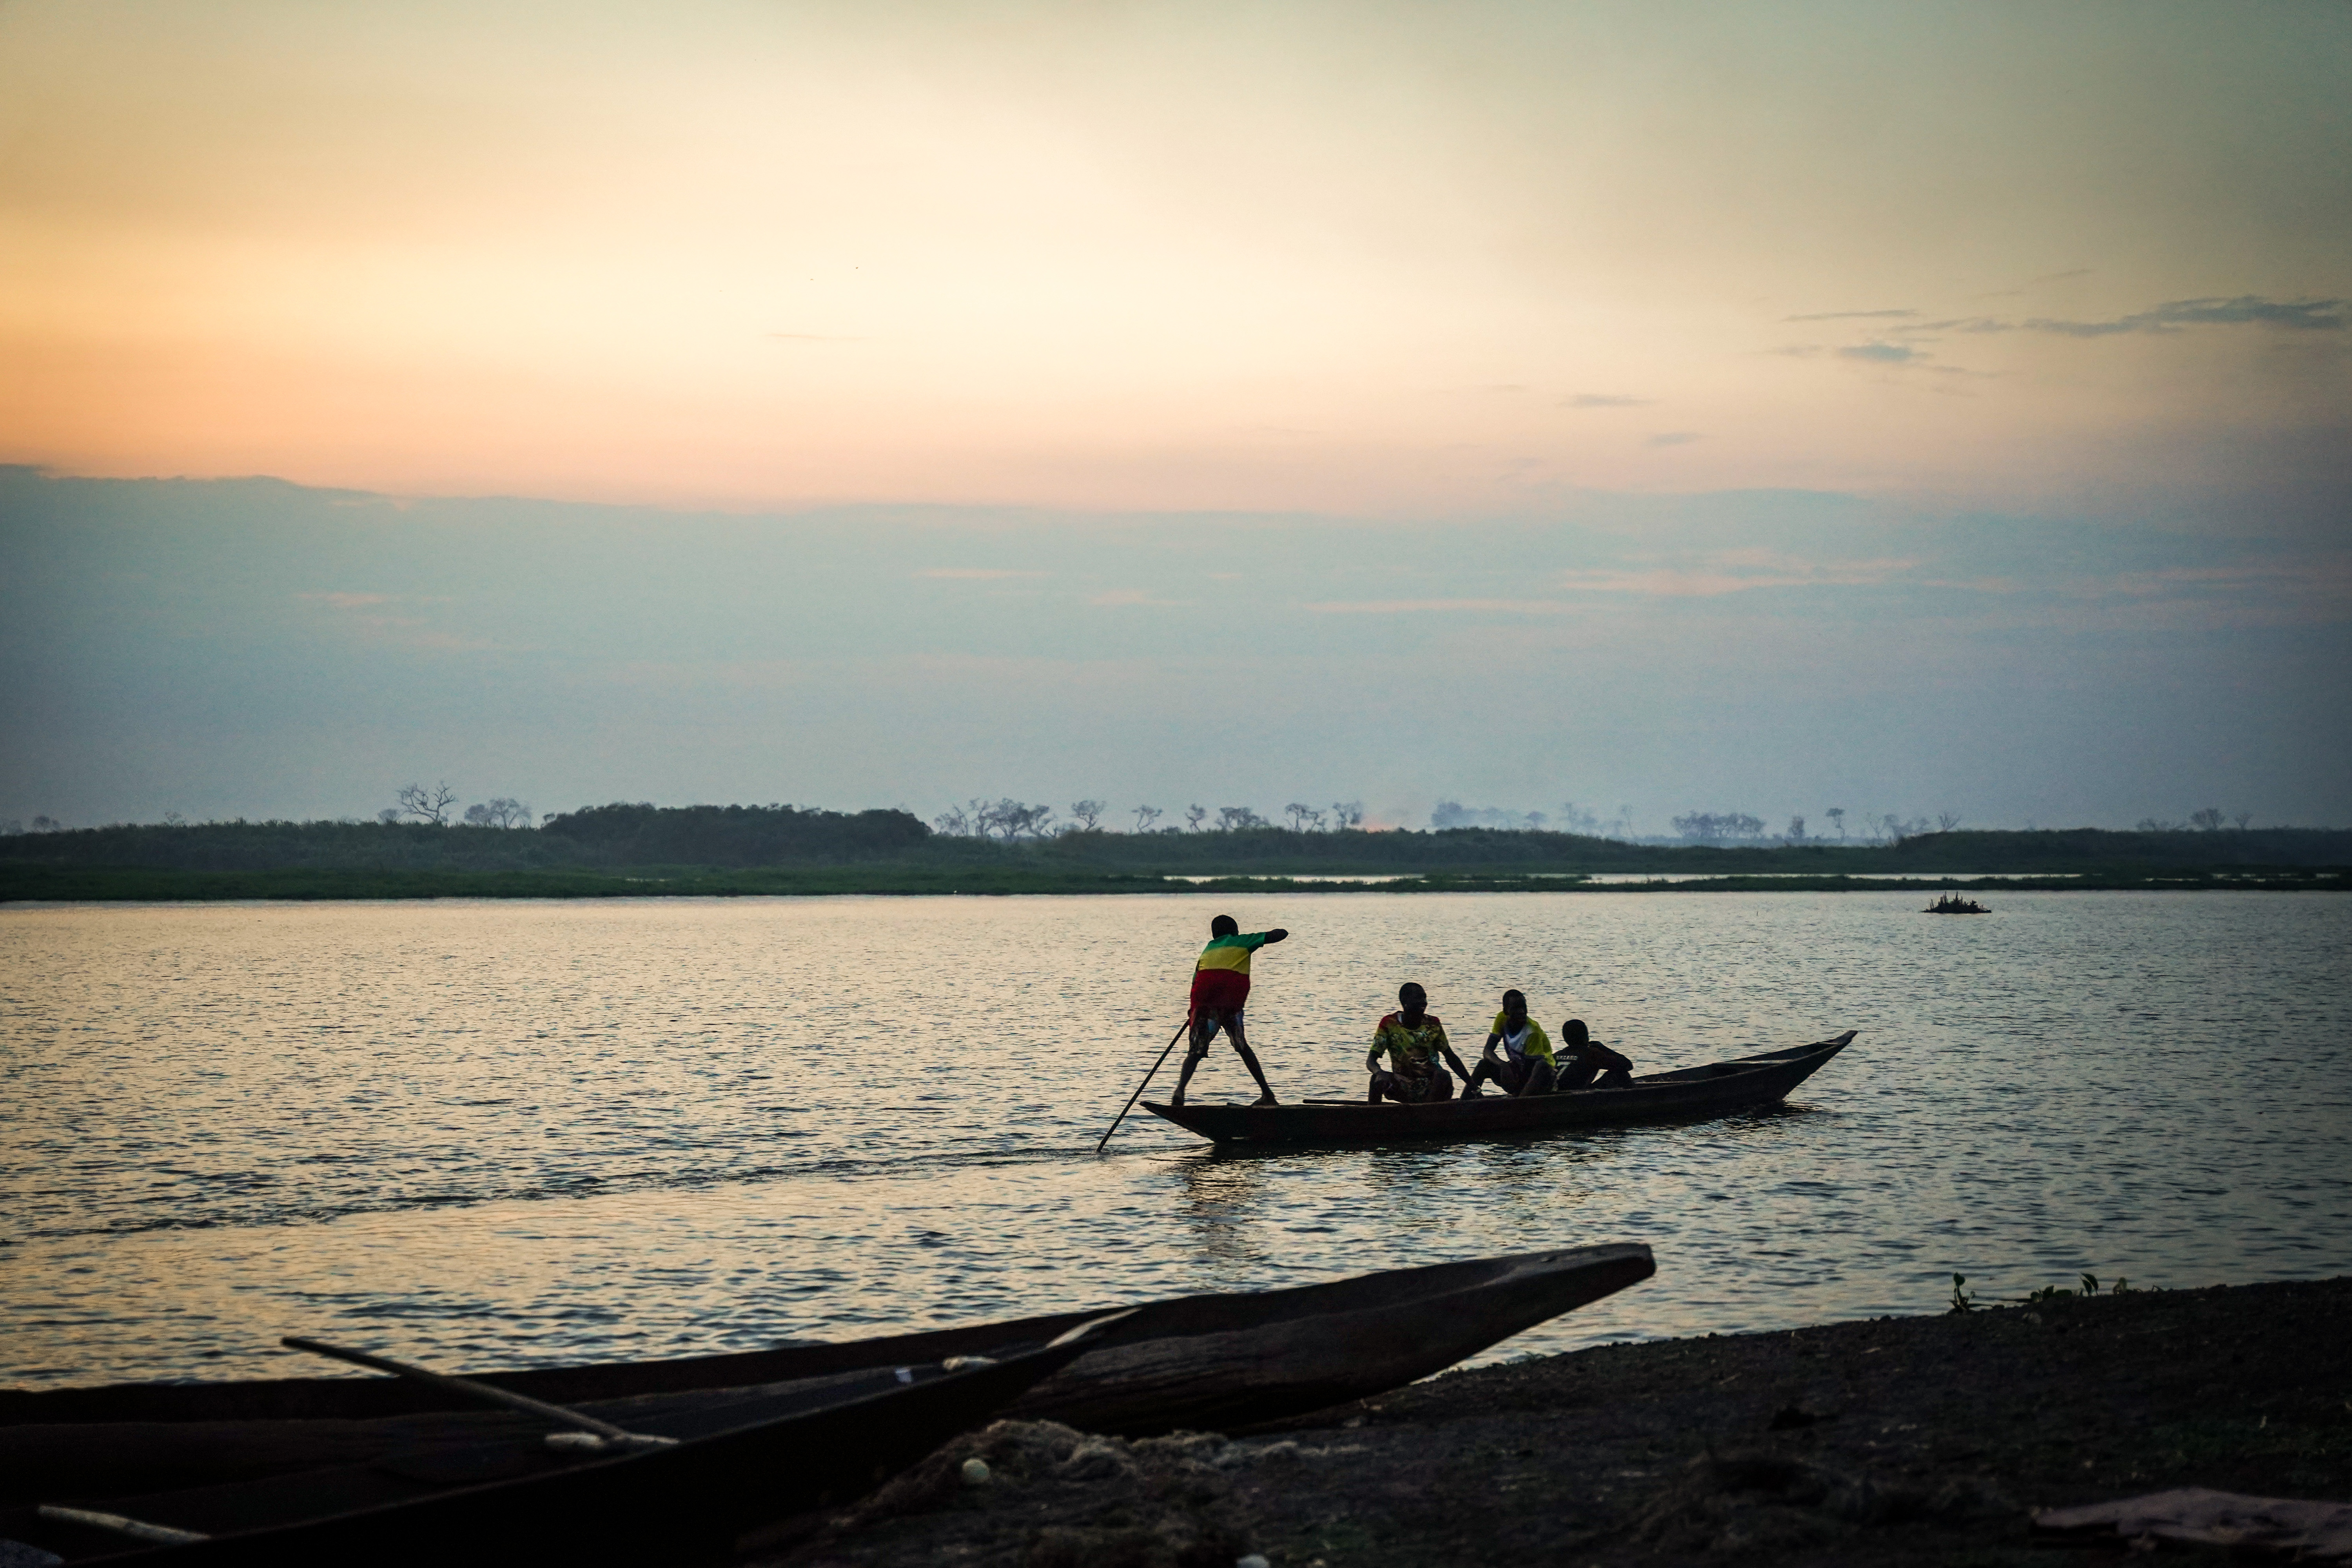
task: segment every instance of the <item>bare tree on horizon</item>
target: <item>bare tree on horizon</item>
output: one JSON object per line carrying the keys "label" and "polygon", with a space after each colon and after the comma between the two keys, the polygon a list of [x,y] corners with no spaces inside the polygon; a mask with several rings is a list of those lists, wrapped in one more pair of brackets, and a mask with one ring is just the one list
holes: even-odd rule
{"label": "bare tree on horizon", "polygon": [[399,812],[403,815],[415,818],[418,822],[446,827],[448,824],[448,810],[457,797],[457,793],[444,781],[430,789],[414,783],[400,788],[396,793]]}
{"label": "bare tree on horizon", "polygon": [[494,797],[487,803],[478,803],[467,808],[463,819],[467,825],[508,829],[531,826],[532,814],[528,806],[510,797]]}
{"label": "bare tree on horizon", "polygon": [[1140,835],[1149,830],[1152,823],[1164,814],[1160,808],[1149,805],[1139,805],[1134,812],[1136,822],[1135,833]]}

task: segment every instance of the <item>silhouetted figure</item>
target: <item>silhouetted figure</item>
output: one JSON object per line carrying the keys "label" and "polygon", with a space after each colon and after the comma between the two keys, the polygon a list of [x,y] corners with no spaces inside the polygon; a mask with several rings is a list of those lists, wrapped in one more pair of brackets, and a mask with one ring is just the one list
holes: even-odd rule
{"label": "silhouetted figure", "polygon": [[1480,1098],[1482,1082],[1492,1080],[1509,1096],[1549,1093],[1555,1085],[1556,1068],[1552,1046],[1540,1026],[1529,1016],[1525,994],[1514,988],[1504,994],[1502,1010],[1496,1016],[1478,1064],[1470,1076],[1464,1098]]}
{"label": "silhouetted figure", "polygon": [[1287,931],[1278,928],[1258,933],[1241,933],[1234,917],[1220,914],[1212,921],[1212,937],[1197,962],[1191,994],[1191,1044],[1170,1104],[1183,1106],[1185,1089],[1221,1028],[1262,1091],[1257,1105],[1278,1103],[1245,1037],[1244,1008],[1250,988],[1250,958],[1258,948],[1286,939]]}
{"label": "silhouetted figure", "polygon": [[1631,1060],[1591,1039],[1586,1024],[1580,1019],[1570,1019],[1563,1026],[1562,1039],[1555,1056],[1558,1070],[1557,1088],[1563,1091],[1590,1088],[1608,1089],[1631,1087]]}
{"label": "silhouetted figure", "polygon": [[[1371,1077],[1367,1099],[1375,1104],[1384,1098],[1404,1103],[1423,1103],[1453,1099],[1454,1080],[1436,1064],[1440,1056],[1465,1080],[1471,1076],[1447,1040],[1440,1019],[1426,1011],[1426,994],[1419,984],[1408,982],[1399,991],[1400,1009],[1381,1018],[1365,1065]],[[1384,1052],[1391,1063],[1386,1070],[1378,1065]]]}

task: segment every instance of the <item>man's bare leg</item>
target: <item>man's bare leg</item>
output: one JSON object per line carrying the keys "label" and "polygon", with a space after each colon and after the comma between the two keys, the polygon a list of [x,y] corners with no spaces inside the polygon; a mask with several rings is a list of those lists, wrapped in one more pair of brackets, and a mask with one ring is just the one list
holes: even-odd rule
{"label": "man's bare leg", "polygon": [[1171,1098],[1171,1107],[1180,1108],[1184,1105],[1186,1087],[1208,1052],[1208,1016],[1196,1013],[1192,1021],[1188,1054],[1182,1063],[1178,1082]]}
{"label": "man's bare leg", "polygon": [[1278,1102],[1267,1081],[1258,1060],[1246,1040],[1241,1017],[1237,1015],[1226,1019],[1226,1031],[1234,1048],[1261,1090],[1260,1105],[1273,1105]]}

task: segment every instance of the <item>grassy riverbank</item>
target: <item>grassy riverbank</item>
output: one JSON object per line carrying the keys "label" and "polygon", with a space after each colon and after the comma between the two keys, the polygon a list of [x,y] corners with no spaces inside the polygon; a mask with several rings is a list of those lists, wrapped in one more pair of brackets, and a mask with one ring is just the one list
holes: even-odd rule
{"label": "grassy riverbank", "polygon": [[[1250,1435],[1126,1443],[1010,1423],[962,1438],[778,1562],[795,1567],[954,1563],[978,1568],[1178,1568],[1263,1552],[1279,1568],[1531,1563],[1843,1564],[2049,1568],[2030,1531],[2030,1510],[2194,1486],[2272,1496],[2352,1499],[2352,1279],[2063,1300],[1974,1313],[1846,1323],[1782,1332],[1622,1345],[1448,1376]],[[975,1455],[992,1468],[987,1486],[963,1485],[958,1467]],[[2222,1552],[2167,1547],[2167,1555],[2219,1562]]]}
{"label": "grassy riverbank", "polygon": [[2275,869],[2210,873],[2122,873],[1994,879],[1748,876],[1596,881],[1571,875],[1433,874],[1372,880],[1286,877],[1190,878],[986,865],[943,868],[887,865],[729,868],[656,867],[614,870],[573,868],[517,870],[286,868],[250,870],[0,865],[0,901],[165,901],[404,900],[446,898],[548,899],[880,895],[884,896],[1188,893],[1502,892],[1664,893],[1710,891],[1969,891],[2163,889],[2342,891],[2352,880],[2334,872]]}

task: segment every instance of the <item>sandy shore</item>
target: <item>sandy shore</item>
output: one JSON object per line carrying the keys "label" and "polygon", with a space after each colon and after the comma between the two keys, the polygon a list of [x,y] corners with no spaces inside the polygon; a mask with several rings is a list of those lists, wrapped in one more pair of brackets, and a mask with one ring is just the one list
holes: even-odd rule
{"label": "sandy shore", "polygon": [[[1228,1568],[1248,1552],[1290,1568],[1361,1564],[1697,1563],[2053,1564],[2053,1554],[2029,1539],[2028,1510],[2194,1485],[2273,1496],[2352,1500],[2352,1278],[2335,1280],[2080,1299],[1943,1316],[1836,1324],[1788,1332],[1622,1345],[1448,1376],[1267,1429],[1120,1443],[1048,1426],[1008,1423],[966,1436],[772,1563]],[[977,1456],[990,1467],[985,1484],[966,1482],[963,1462]],[[2221,1557],[2216,1548],[2169,1548],[2168,1555]]]}

